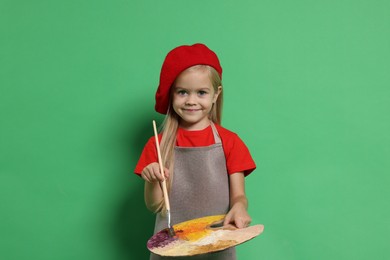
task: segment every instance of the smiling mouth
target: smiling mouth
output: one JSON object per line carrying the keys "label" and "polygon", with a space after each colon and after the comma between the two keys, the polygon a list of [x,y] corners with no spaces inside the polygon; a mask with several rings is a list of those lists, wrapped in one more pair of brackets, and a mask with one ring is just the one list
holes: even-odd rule
{"label": "smiling mouth", "polygon": [[193,112],[200,111],[200,109],[183,109],[184,111],[189,112]]}

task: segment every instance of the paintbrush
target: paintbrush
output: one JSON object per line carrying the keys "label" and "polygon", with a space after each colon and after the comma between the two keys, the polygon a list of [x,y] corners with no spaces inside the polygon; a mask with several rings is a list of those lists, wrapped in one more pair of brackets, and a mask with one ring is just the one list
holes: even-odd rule
{"label": "paintbrush", "polygon": [[153,124],[155,140],[158,156],[158,160],[160,168],[160,172],[164,178],[161,184],[162,185],[164,201],[165,203],[167,216],[168,224],[168,233],[171,237],[175,236],[175,232],[171,224],[170,206],[167,189],[165,176],[164,175],[164,170],[162,162],[160,149],[157,131],[156,124],[154,120],[153,119]]}

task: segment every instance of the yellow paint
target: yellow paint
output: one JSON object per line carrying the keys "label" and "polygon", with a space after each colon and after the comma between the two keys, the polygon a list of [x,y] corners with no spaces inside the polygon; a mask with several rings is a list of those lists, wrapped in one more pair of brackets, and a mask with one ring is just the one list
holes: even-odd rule
{"label": "yellow paint", "polygon": [[226,216],[224,215],[217,215],[215,216],[211,216],[192,220],[181,223],[173,226],[174,229],[177,237],[184,240],[191,241],[195,241],[200,239],[204,237],[212,232],[208,227],[209,226],[213,223],[221,220]]}

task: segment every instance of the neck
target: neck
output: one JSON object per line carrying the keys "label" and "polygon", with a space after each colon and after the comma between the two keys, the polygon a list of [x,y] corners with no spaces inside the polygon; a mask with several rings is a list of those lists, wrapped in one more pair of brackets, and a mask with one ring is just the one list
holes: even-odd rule
{"label": "neck", "polygon": [[179,124],[179,127],[188,131],[193,131],[202,130],[210,126],[211,122],[212,121],[208,120],[205,122],[201,122],[197,124],[191,124],[193,123],[184,122],[182,119]]}

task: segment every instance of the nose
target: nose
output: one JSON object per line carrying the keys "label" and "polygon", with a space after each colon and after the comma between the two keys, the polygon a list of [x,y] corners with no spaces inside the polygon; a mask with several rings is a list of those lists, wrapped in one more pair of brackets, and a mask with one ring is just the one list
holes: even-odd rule
{"label": "nose", "polygon": [[196,104],[196,96],[195,98],[193,94],[189,94],[191,95],[188,95],[185,103],[186,105],[191,106]]}

